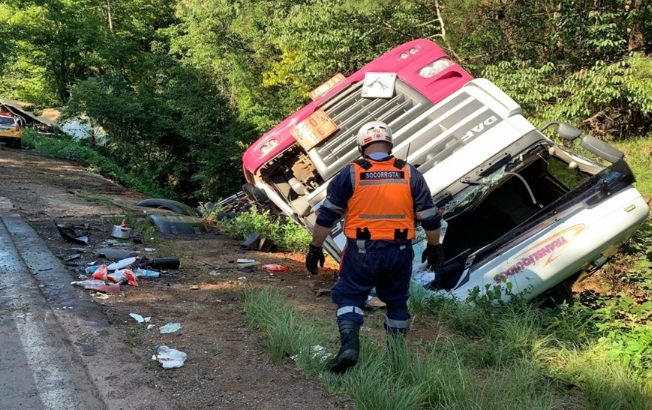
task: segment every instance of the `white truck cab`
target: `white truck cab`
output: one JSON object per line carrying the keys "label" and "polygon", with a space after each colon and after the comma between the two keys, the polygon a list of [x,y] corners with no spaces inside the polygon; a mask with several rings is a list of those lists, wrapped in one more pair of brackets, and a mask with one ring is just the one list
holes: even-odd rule
{"label": "white truck cab", "polygon": [[[548,123],[544,129],[555,125],[563,143],[554,143],[524,117],[520,106],[487,79],[475,79],[423,113],[396,127],[394,155],[407,160],[423,174],[447,225],[442,245],[448,261],[435,272],[424,272],[420,249],[425,245],[425,235],[415,239],[414,273],[428,288],[464,299],[472,292],[500,294],[500,298],[507,299],[511,293],[522,293],[529,299],[541,296],[562,286],[566,289],[584,271],[600,265],[619,248],[649,216],[649,206],[632,184],[634,177],[621,152],[601,141],[589,136],[582,137],[576,128],[564,123]],[[346,163],[326,173],[331,177],[302,198],[309,210],[296,219],[311,231],[316,213],[324,198],[328,182]],[[338,262],[345,241],[339,222],[324,246]],[[597,155],[607,166],[578,154],[571,147],[577,138],[583,148]],[[272,201],[275,193],[269,192]]]}

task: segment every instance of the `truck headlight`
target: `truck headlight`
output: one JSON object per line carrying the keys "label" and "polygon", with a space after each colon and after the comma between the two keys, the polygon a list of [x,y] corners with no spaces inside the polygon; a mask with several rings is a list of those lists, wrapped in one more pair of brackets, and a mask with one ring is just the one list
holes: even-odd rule
{"label": "truck headlight", "polygon": [[400,58],[403,60],[407,59],[411,55],[418,53],[419,49],[417,48],[412,48],[407,51],[409,52],[405,52],[400,55]]}
{"label": "truck headlight", "polygon": [[260,146],[259,150],[262,155],[264,155],[267,153],[276,146],[278,145],[279,141],[275,138],[271,138],[262,145]]}
{"label": "truck headlight", "polygon": [[453,61],[447,58],[442,58],[422,68],[418,73],[422,77],[427,78],[431,78],[445,69],[455,64]]}

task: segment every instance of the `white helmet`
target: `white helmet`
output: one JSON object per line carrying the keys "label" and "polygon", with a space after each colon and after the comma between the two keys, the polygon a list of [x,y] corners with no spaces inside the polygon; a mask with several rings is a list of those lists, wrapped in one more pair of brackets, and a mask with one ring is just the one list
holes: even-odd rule
{"label": "white helmet", "polygon": [[368,145],[375,142],[389,142],[393,148],[393,136],[390,127],[385,123],[377,121],[369,122],[363,125],[358,132],[357,137],[357,143],[359,151],[362,152],[363,148]]}

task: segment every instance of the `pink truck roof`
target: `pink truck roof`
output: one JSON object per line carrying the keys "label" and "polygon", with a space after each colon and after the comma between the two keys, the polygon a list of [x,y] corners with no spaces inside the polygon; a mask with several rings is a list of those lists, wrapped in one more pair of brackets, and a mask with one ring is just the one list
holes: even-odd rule
{"label": "pink truck roof", "polygon": [[[347,78],[341,83],[318,99],[310,103],[281,122],[252,144],[243,155],[243,166],[247,179],[251,182],[251,178],[265,163],[297,142],[290,132],[294,126],[312,114],[322,105],[332,97],[351,85],[364,80],[366,72],[393,72],[404,82],[419,92],[434,104],[442,100],[473,78],[458,65],[454,64],[430,78],[419,76],[418,71],[433,62],[442,58],[449,58],[442,48],[429,40],[419,39],[404,44],[393,49],[367,64]],[[260,149],[272,140],[276,140],[272,148],[263,153]]]}

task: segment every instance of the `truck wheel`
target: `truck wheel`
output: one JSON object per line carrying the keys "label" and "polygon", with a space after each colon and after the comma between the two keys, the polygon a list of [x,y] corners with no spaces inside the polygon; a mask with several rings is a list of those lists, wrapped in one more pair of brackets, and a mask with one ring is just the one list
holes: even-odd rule
{"label": "truck wheel", "polygon": [[262,204],[265,204],[269,202],[267,195],[261,190],[250,183],[247,183],[242,186],[242,190],[243,190],[248,198],[253,202],[258,202]]}
{"label": "truck wheel", "polygon": [[22,149],[22,139],[15,139],[13,142],[13,148],[18,149]]}

